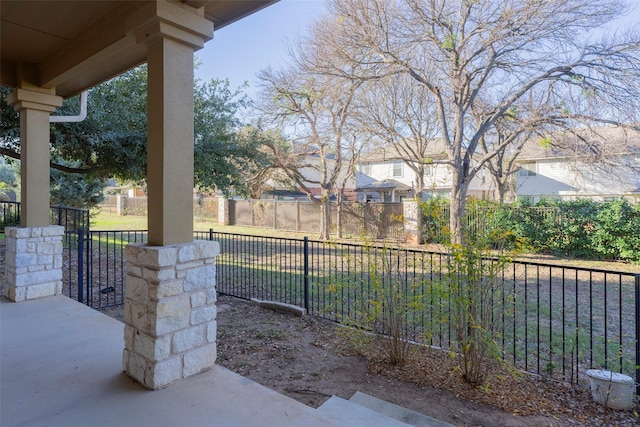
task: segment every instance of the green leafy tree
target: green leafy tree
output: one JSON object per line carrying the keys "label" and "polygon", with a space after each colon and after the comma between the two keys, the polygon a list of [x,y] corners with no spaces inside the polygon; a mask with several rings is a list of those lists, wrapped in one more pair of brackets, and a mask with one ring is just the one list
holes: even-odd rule
{"label": "green leafy tree", "polygon": [[[52,194],[54,200],[72,200],[66,196],[55,196],[55,194],[71,193],[79,189],[70,184],[75,181],[86,190],[102,191],[100,182],[109,178],[138,182],[145,180],[147,165],[147,116],[147,68],[143,65],[127,72],[90,90],[88,100],[88,115],[84,121],[77,123],[52,123],[51,128],[51,169],[74,175],[64,179],[58,175],[52,176]],[[212,80],[208,82],[196,81],[194,88],[195,114],[195,182],[201,191],[220,190],[247,193],[246,176],[264,164],[257,148],[261,140],[240,137],[237,133],[241,126],[236,114],[248,105],[248,99],[238,90],[231,90],[228,81]],[[11,89],[0,88],[0,103],[2,107],[0,137],[0,154],[16,159],[20,159],[19,116],[5,101]],[[77,115],[78,99],[66,100],[56,115]],[[99,198],[98,194],[82,193],[87,206],[91,206]],[[60,185],[71,185],[67,190]]]}
{"label": "green leafy tree", "polygon": [[4,183],[6,188],[11,188],[17,185],[16,175],[12,166],[8,164],[0,164],[0,183]]}
{"label": "green leafy tree", "polygon": [[92,179],[85,175],[65,173],[54,169],[51,172],[50,196],[51,204],[77,208],[94,208],[104,200],[103,191],[106,185],[105,181],[101,180]]}
{"label": "green leafy tree", "polygon": [[195,143],[194,152],[195,160],[194,171],[196,184],[201,191],[219,190],[228,196],[232,194],[250,195],[250,184],[260,172],[269,166],[269,157],[266,151],[261,150],[265,137],[257,129],[245,128],[237,117],[238,111],[248,107],[250,103],[246,96],[239,90],[232,90],[228,81],[212,80],[208,83],[197,82],[194,93],[195,107]]}

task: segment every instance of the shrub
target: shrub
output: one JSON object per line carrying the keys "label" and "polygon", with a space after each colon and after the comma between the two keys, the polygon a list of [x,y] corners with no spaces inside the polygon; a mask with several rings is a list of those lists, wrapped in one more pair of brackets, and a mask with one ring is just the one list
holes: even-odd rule
{"label": "shrub", "polygon": [[[350,327],[343,332],[352,349],[364,354],[375,346],[389,363],[395,365],[405,364],[411,345],[409,334],[420,326],[421,320],[417,313],[421,313],[424,309],[423,297],[418,284],[407,283],[404,276],[399,273],[392,262],[400,256],[398,250],[385,247],[381,249],[366,245],[364,258],[358,261],[363,270],[359,274],[364,275],[358,280],[335,280],[328,292],[333,293],[337,305],[347,305],[346,314],[340,322]],[[349,296],[347,301],[339,300],[344,294]],[[375,332],[375,336],[367,335],[367,331]],[[343,260],[348,264],[352,260]],[[343,311],[336,308],[335,312]]]}
{"label": "shrub", "polygon": [[479,385],[484,382],[491,367],[500,360],[500,350],[497,340],[502,331],[501,319],[507,297],[503,292],[500,278],[502,272],[510,257],[503,254],[497,255],[481,243],[474,245],[455,246],[451,248],[445,272],[438,281],[437,287],[442,294],[441,300],[448,305],[443,310],[452,323],[454,331],[454,346],[452,350],[464,379],[468,384]]}
{"label": "shrub", "polygon": [[605,203],[597,213],[593,231],[590,236],[591,241],[591,245],[596,253],[604,258],[613,259],[619,259],[637,262],[640,261],[640,204],[633,207],[627,202],[623,200],[616,200]]}
{"label": "shrub", "polygon": [[422,239],[424,243],[433,243],[448,244],[450,241],[449,218],[449,201],[442,197],[436,197],[426,200],[419,205],[422,212],[423,220],[423,224]]}
{"label": "shrub", "polygon": [[[467,242],[471,244],[480,243],[494,249],[503,248],[508,250],[524,248],[533,253],[551,253],[557,255],[588,259],[600,258],[617,259],[636,262],[640,261],[640,205],[633,207],[626,201],[618,200],[605,203],[584,199],[565,201],[554,199],[543,199],[533,205],[526,199],[510,204],[502,204],[477,200],[470,198],[467,204],[466,223]],[[423,215],[423,235],[425,243],[449,244],[449,203],[443,198],[433,198],[421,204]]]}

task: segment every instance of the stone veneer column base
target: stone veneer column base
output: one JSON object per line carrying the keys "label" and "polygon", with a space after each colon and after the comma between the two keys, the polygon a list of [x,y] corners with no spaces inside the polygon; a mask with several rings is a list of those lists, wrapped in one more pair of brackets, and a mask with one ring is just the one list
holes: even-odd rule
{"label": "stone veneer column base", "polygon": [[6,286],[3,294],[11,300],[17,302],[62,294],[62,237],[64,233],[64,226],[46,226],[44,227],[6,227],[5,232],[6,239],[5,268]]}
{"label": "stone veneer column base", "polygon": [[142,245],[128,245],[125,249],[127,272],[125,284],[125,346],[123,354],[124,372],[149,389],[160,389],[185,378],[211,368],[216,361],[216,318],[215,259],[219,252],[219,243],[210,241],[195,241],[190,243],[157,247]]}
{"label": "stone veneer column base", "polygon": [[408,200],[406,198],[403,202],[404,234],[405,243],[413,245],[418,245],[422,244],[422,213],[419,202],[420,201],[412,199]]}

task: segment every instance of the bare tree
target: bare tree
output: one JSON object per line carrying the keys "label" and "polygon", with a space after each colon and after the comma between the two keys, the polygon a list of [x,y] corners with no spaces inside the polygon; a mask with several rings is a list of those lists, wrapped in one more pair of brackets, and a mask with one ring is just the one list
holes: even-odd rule
{"label": "bare tree", "polygon": [[[434,99],[440,135],[446,143],[448,162],[452,170],[451,213],[450,226],[453,243],[463,243],[463,221],[468,187],[472,179],[485,164],[512,142],[507,138],[492,145],[491,151],[483,153],[479,146],[484,137],[501,120],[523,106],[522,100],[550,102],[560,115],[568,101],[573,105],[584,103],[601,104],[597,116],[612,116],[617,111],[637,107],[640,76],[640,43],[637,35],[593,41],[592,33],[623,14],[626,9],[623,0],[332,0],[329,11],[341,22],[341,28],[316,34],[327,51],[319,68],[325,73],[345,77],[345,69],[358,71],[358,78],[365,80],[404,74],[408,75],[429,92]],[[547,96],[531,96],[533,90]],[[534,110],[542,110],[543,105],[533,105]]]}
{"label": "bare tree", "polygon": [[[360,83],[348,80],[315,75],[295,66],[283,71],[263,70],[259,74],[263,91],[263,105],[266,112],[283,126],[296,126],[296,136],[292,149],[276,158],[281,169],[305,191],[311,201],[319,205],[321,209],[321,220],[320,239],[328,239],[330,234],[330,199],[353,173],[354,155],[346,156],[349,146],[347,136],[348,122],[353,106],[354,95]],[[317,184],[320,189],[320,194],[315,194],[310,184]],[[337,202],[342,203],[339,197]]]}
{"label": "bare tree", "polygon": [[281,131],[277,129],[263,129],[262,125],[259,120],[255,125],[246,126],[238,132],[238,138],[253,141],[253,146],[258,148],[258,152],[256,156],[260,161],[259,167],[249,168],[243,171],[248,195],[251,199],[259,199],[265,191],[276,186],[293,189],[295,187],[292,180],[286,175],[280,167],[281,159],[289,157],[287,153],[289,144]]}
{"label": "bare tree", "polygon": [[403,160],[415,173],[414,189],[417,198],[421,200],[423,192],[426,188],[425,175],[426,170],[433,162],[433,155],[437,150],[442,148],[440,140],[436,138],[437,121],[433,119],[435,112],[435,106],[432,95],[407,75],[398,75],[376,80],[365,86],[361,98],[362,107],[359,112],[358,117],[361,132],[370,135],[372,141],[381,141],[386,160]]}

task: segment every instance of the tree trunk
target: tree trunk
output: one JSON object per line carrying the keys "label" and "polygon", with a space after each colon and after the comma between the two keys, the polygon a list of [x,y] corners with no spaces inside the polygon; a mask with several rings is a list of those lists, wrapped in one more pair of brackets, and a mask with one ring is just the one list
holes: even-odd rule
{"label": "tree trunk", "polygon": [[341,194],[339,194],[339,199],[337,202],[337,207],[336,218],[337,222],[336,226],[337,230],[337,236],[338,238],[342,238],[342,229],[343,203],[341,199]]}
{"label": "tree trunk", "polygon": [[505,180],[499,179],[497,182],[498,199],[500,204],[503,204],[505,200],[505,197],[509,189],[509,185],[507,181]]}
{"label": "tree trunk", "polygon": [[462,245],[465,243],[464,228],[464,218],[466,206],[467,186],[462,175],[462,171],[455,171],[453,174],[453,178],[450,202],[450,234],[451,244],[456,245]]}
{"label": "tree trunk", "polygon": [[330,236],[330,223],[331,219],[330,202],[330,196],[328,191],[323,190],[320,207],[321,209],[321,223],[319,240],[329,240]]}

